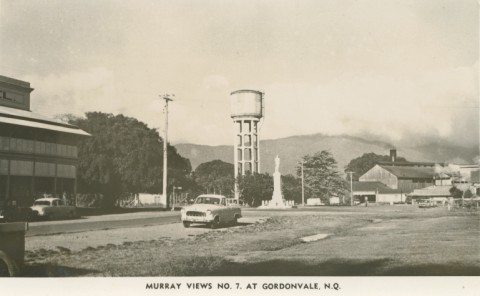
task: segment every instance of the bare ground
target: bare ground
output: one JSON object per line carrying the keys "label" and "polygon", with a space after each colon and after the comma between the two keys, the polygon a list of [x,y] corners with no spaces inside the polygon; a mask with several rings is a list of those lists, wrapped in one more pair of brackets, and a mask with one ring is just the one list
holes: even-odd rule
{"label": "bare ground", "polygon": [[[480,211],[463,211],[449,212],[444,208],[423,210],[404,206],[363,208],[333,208],[310,212],[296,212],[286,211],[270,212],[262,211],[250,212],[241,221],[243,225],[212,230],[201,226],[184,229],[180,223],[147,227],[105,230],[46,236],[28,237],[26,244],[26,267],[23,276],[202,276],[206,275],[225,276],[241,275],[330,276],[399,275],[480,275]],[[319,234],[325,238],[305,243],[302,238]]]}

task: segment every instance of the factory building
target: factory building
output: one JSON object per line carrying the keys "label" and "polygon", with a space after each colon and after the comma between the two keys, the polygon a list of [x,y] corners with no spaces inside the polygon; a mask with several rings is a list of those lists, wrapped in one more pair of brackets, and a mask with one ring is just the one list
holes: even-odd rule
{"label": "factory building", "polygon": [[30,94],[33,90],[28,82],[23,81],[3,76],[0,76],[0,207],[8,203],[23,207],[29,207],[34,200],[46,194],[61,197],[73,199],[76,193],[77,173],[78,143],[89,134],[75,126],[55,120],[31,111],[30,106]]}

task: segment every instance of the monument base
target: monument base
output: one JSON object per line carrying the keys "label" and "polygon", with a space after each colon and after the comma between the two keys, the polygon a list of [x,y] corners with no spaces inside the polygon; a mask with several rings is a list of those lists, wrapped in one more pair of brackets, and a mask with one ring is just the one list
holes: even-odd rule
{"label": "monument base", "polygon": [[257,208],[262,209],[290,209],[295,207],[294,202],[292,201],[286,201],[284,200],[280,201],[276,201],[272,199],[273,200],[266,200],[262,201],[262,205]]}
{"label": "monument base", "polygon": [[275,171],[273,174],[274,187],[272,199],[270,200],[266,200],[262,201],[262,205],[257,208],[264,209],[287,209],[295,207],[294,201],[290,200],[287,201],[283,199],[283,196],[281,186],[281,175],[279,171],[279,166],[280,160],[278,156],[275,159]]}

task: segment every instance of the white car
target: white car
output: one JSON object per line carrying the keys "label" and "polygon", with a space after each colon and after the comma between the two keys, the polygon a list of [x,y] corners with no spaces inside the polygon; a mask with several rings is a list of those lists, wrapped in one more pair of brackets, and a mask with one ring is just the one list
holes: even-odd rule
{"label": "white car", "polygon": [[191,223],[198,223],[205,224],[213,228],[215,228],[222,224],[236,224],[238,219],[241,218],[241,209],[236,205],[228,203],[226,197],[221,195],[200,195],[195,200],[194,204],[181,209],[181,219],[184,227],[188,228]]}
{"label": "white car", "polygon": [[65,205],[62,199],[58,198],[42,198],[35,200],[31,208],[33,212],[33,215],[37,217],[41,217],[46,219],[51,220],[63,218],[74,218],[77,216],[76,207],[72,206]]}

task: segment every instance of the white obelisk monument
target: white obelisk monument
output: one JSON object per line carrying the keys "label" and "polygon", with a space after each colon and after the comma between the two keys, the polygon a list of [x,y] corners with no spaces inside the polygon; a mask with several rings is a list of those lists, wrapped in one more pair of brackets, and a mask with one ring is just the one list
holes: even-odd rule
{"label": "white obelisk monument", "polygon": [[277,155],[275,159],[275,170],[273,174],[274,184],[274,189],[272,199],[269,204],[270,206],[274,207],[283,206],[284,204],[283,195],[281,189],[281,174],[279,171],[280,159],[278,155]]}
{"label": "white obelisk monument", "polygon": [[264,201],[262,206],[260,207],[265,208],[292,208],[293,204],[293,201],[285,201],[283,197],[281,186],[281,173],[279,172],[280,160],[278,154],[275,158],[275,170],[273,174],[274,188],[272,199],[269,201]]}

